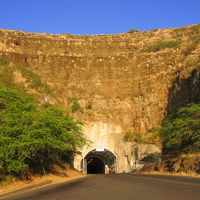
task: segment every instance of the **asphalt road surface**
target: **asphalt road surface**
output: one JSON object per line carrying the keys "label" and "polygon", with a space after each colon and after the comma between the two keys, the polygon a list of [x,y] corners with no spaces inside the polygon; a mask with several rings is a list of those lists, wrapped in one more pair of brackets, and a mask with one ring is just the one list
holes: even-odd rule
{"label": "asphalt road surface", "polygon": [[2,198],[2,199],[7,200],[200,200],[200,179],[195,178],[183,177],[172,176],[150,175],[117,174],[103,175],[89,175],[85,178],[82,178],[75,181],[42,187],[37,189],[20,193]]}

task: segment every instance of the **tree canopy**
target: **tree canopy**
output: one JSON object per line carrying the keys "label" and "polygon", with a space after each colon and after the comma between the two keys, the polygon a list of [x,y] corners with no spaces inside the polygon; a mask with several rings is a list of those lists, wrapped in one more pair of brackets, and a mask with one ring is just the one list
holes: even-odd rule
{"label": "tree canopy", "polygon": [[200,151],[200,104],[190,104],[185,107],[180,108],[176,113],[172,114],[166,119],[163,122],[163,127],[161,130],[161,135],[163,139],[163,153],[166,154],[192,153]]}
{"label": "tree canopy", "polygon": [[65,159],[70,159],[78,149],[83,146],[87,142],[81,131],[82,122],[74,120],[68,113],[56,106],[48,105],[39,105],[34,98],[34,97],[25,93],[6,88],[0,88],[0,170],[8,174],[19,176],[22,176],[28,172],[33,171],[38,168],[48,169],[53,164]]}

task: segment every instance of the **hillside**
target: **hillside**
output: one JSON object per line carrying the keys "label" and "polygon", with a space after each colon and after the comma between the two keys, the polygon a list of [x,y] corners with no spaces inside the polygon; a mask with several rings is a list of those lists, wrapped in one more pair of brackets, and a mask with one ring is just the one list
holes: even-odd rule
{"label": "hillside", "polygon": [[[155,144],[161,149],[161,140],[157,131],[161,125],[161,121],[170,114],[175,112],[180,108],[190,103],[200,103],[200,24],[178,28],[158,29],[150,31],[144,31],[110,35],[81,35],[63,34],[57,35],[42,33],[31,33],[20,31],[0,30],[0,67],[1,74],[0,79],[4,79],[4,83],[17,85],[23,88],[27,93],[36,95],[40,104],[50,104],[57,105],[70,112],[73,116],[86,122],[86,127],[85,134],[92,135],[94,142],[98,143],[99,138],[103,138],[103,133],[105,133],[105,143],[110,147],[116,146],[122,139],[117,134],[122,134],[127,142],[135,142],[151,144]],[[130,157],[136,163],[136,159],[132,154],[132,143],[123,143],[122,146],[116,147],[121,159],[126,155],[128,166]],[[141,159],[149,153],[151,148],[148,146],[141,155],[139,159]],[[80,166],[80,160],[77,165]]]}
{"label": "hillside", "polygon": [[[30,33],[19,31],[0,30],[0,54],[9,57],[10,61],[10,65],[22,66],[37,74],[46,83],[54,89],[57,100],[63,107],[67,107],[67,98],[77,97],[81,105],[86,111],[87,114],[81,117],[87,120],[119,123],[123,128],[124,132],[129,129],[133,129],[139,131],[144,132],[157,126],[163,117],[185,103],[198,100],[198,74],[200,58],[199,34],[200,28],[199,24],[175,29],[169,29],[146,31],[113,35],[86,35],[84,36],[78,35],[65,34],[59,35]],[[167,48],[164,43],[161,48],[151,50],[151,47],[156,45],[164,41],[180,41]],[[191,85],[192,89],[188,88],[190,83],[196,85]],[[85,109],[88,106],[93,109]]]}

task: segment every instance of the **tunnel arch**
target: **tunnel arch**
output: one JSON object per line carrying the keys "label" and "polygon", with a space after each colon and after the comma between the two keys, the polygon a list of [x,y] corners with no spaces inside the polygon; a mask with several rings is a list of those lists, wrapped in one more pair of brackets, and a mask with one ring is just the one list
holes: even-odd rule
{"label": "tunnel arch", "polygon": [[[105,174],[108,170],[113,173],[115,173],[117,170],[117,156],[111,151],[107,149],[101,148],[95,148],[97,149],[93,149],[86,153],[85,156],[84,155],[81,165],[82,163],[82,168],[84,173],[93,174]],[[107,171],[106,169],[107,167]]]}

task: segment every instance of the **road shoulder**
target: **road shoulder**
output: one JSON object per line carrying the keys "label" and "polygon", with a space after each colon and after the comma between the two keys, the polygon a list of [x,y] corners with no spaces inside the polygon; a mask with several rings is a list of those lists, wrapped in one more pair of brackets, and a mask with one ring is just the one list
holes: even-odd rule
{"label": "road shoulder", "polygon": [[7,196],[12,195],[30,190],[36,189],[38,188],[61,183],[69,182],[82,178],[84,178],[86,175],[83,174],[74,170],[71,170],[68,174],[67,176],[49,175],[41,177],[38,177],[33,180],[28,182],[22,181],[17,181],[12,183],[5,187],[1,188],[0,189],[0,199]]}

